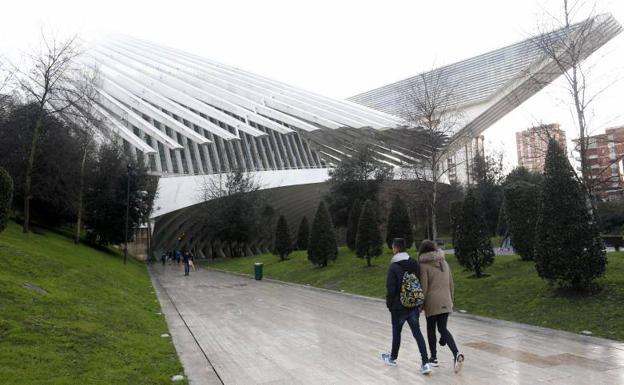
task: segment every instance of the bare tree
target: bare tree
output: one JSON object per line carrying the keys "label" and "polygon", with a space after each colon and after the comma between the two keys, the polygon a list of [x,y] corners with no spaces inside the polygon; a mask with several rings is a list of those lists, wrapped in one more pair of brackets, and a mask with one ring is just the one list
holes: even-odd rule
{"label": "bare tree", "polygon": [[217,241],[223,245],[228,256],[243,256],[251,249],[250,245],[259,239],[266,237],[270,238],[272,224],[263,223],[263,214],[268,205],[267,196],[260,191],[262,187],[253,174],[238,169],[226,174],[211,175],[205,176],[201,192],[202,208],[198,211],[199,221],[203,223],[202,230],[202,236]]}
{"label": "bare tree", "polygon": [[418,160],[406,168],[408,177],[416,180],[421,189],[426,201],[432,230],[431,238],[436,239],[438,235],[437,228],[437,209],[439,184],[444,182],[450,170],[457,166],[457,162],[448,162],[448,158],[456,154],[450,153],[447,146],[451,137],[455,140],[464,135],[461,131],[463,113],[458,107],[454,92],[454,86],[446,70],[443,68],[422,74],[404,90],[403,96],[404,100],[403,117],[408,126],[406,139],[403,144],[412,152],[419,154]]}
{"label": "bare tree", "polygon": [[50,37],[42,33],[40,49],[36,52],[26,55],[26,63],[13,66],[20,91],[28,102],[36,103],[38,109],[27,163],[24,190],[24,218],[23,231],[28,233],[30,222],[30,201],[32,197],[32,177],[38,142],[44,123],[46,115],[62,115],[71,114],[75,111],[82,111],[91,103],[95,96],[95,85],[96,73],[87,66],[78,63],[77,59],[82,53],[76,36],[63,40],[54,37]]}
{"label": "bare tree", "polygon": [[[588,157],[589,138],[591,134],[589,114],[590,108],[605,88],[596,89],[592,80],[592,64],[584,62],[586,58],[596,49],[604,44],[613,36],[621,31],[621,26],[608,15],[596,15],[596,3],[579,0],[563,0],[559,15],[547,12],[547,20],[538,30],[538,34],[530,39],[551,64],[545,66],[544,79],[536,75],[531,75],[538,84],[561,74],[565,82],[565,88],[571,100],[571,105],[578,135],[578,150],[580,157],[582,181],[591,196],[594,189],[594,179]],[[577,22],[582,17],[583,21]]]}
{"label": "bare tree", "polygon": [[6,65],[7,61],[0,55],[0,119],[6,116],[11,100],[11,96],[8,92],[9,88],[13,75],[13,71]]}

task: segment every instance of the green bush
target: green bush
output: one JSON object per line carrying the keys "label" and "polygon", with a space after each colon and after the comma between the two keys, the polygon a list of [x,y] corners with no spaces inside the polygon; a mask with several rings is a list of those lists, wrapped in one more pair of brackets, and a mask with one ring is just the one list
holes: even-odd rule
{"label": "green bush", "polygon": [[371,262],[371,258],[381,255],[383,251],[383,242],[381,234],[379,230],[378,222],[377,209],[375,203],[369,200],[365,204],[362,210],[358,223],[356,241],[356,255],[361,258],[366,258],[368,267],[372,266]]}
{"label": "green bush", "polygon": [[539,186],[523,181],[519,181],[508,184],[504,189],[504,208],[508,225],[508,231],[511,238],[514,251],[524,260],[533,260],[535,251],[535,232],[538,214],[539,198],[540,190]]}
{"label": "green bush", "polygon": [[0,233],[7,227],[11,209],[12,205],[13,193],[13,181],[10,175],[5,169],[0,167]]}
{"label": "green bush", "polygon": [[548,145],[538,221],[537,220],[535,257],[537,271],[540,277],[563,286],[569,286],[581,292],[591,288],[593,280],[604,274],[607,261],[606,251],[599,235],[598,227],[590,209],[590,198],[586,190],[579,181],[565,154],[556,141],[551,140]]}
{"label": "green bush", "polygon": [[357,228],[362,209],[362,205],[360,200],[356,199],[353,203],[350,209],[348,219],[347,225],[346,240],[347,246],[353,251],[355,250],[356,244]]}
{"label": "green bush", "polygon": [[292,242],[290,238],[289,230],[287,222],[284,216],[282,214],[278,220],[276,228],[275,236],[274,249],[273,254],[278,255],[281,261],[285,260],[288,255],[292,252]]}
{"label": "green bush", "polygon": [[306,216],[304,216],[300,223],[298,231],[297,244],[297,250],[307,250],[308,246],[309,238],[309,224]]}
{"label": "green bush", "polygon": [[392,242],[394,238],[403,238],[406,242],[406,248],[411,248],[413,241],[412,225],[409,216],[408,210],[405,204],[398,194],[394,197],[388,217],[386,236],[386,243],[388,248],[392,249]]}
{"label": "green bush", "polygon": [[469,190],[463,202],[461,212],[458,217],[455,233],[454,245],[456,257],[460,265],[466,269],[475,273],[476,277],[481,277],[483,274],[483,270],[494,262],[494,252],[492,248],[488,230],[483,216],[483,212],[479,201],[475,196],[472,190]]}
{"label": "green bush", "polygon": [[320,267],[326,267],[329,261],[334,261],[338,253],[338,248],[335,230],[330,216],[324,202],[321,201],[317,209],[312,226],[310,239],[307,252],[309,261]]}

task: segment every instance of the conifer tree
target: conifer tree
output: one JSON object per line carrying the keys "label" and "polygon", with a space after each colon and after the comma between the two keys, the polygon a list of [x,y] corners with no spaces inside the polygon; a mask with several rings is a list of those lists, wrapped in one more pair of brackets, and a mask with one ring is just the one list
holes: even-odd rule
{"label": "conifer tree", "polygon": [[362,205],[360,200],[356,199],[353,203],[349,212],[347,227],[346,238],[346,243],[350,250],[355,251],[356,245],[357,228],[362,209]]}
{"label": "conifer tree", "polygon": [[0,167],[0,233],[7,227],[11,208],[12,207],[13,189],[13,181],[10,175],[5,169]]}
{"label": "conifer tree", "polygon": [[538,214],[539,198],[540,190],[539,186],[523,181],[518,181],[508,184],[504,189],[504,208],[506,215],[507,227],[508,233],[511,238],[514,251],[524,260],[533,260],[535,249],[535,233]]}
{"label": "conifer tree", "polygon": [[334,261],[338,253],[337,241],[334,227],[327,209],[324,202],[322,200],[318,206],[312,226],[308,249],[308,259],[315,265],[322,267],[326,267],[329,261]]}
{"label": "conifer tree", "polygon": [[398,194],[394,198],[391,207],[388,218],[386,237],[386,243],[388,248],[392,249],[392,242],[394,238],[404,238],[406,243],[406,248],[411,248],[413,241],[413,235],[412,226],[407,208],[405,204]]}
{"label": "conifer tree", "polygon": [[298,232],[297,243],[297,250],[307,250],[310,235],[309,232],[309,224],[306,216],[304,216],[300,223]]}
{"label": "conifer tree", "polygon": [[368,267],[372,267],[371,259],[382,254],[383,250],[383,242],[381,234],[379,230],[377,211],[375,203],[369,200],[365,202],[358,223],[356,241],[356,255],[361,258],[366,258]]}
{"label": "conifer tree", "polygon": [[276,228],[273,254],[278,255],[283,262],[292,251],[292,242],[290,238],[289,230],[287,222],[284,216],[282,214],[278,220]]}
{"label": "conifer tree", "polygon": [[535,258],[538,276],[562,286],[570,286],[576,290],[583,291],[591,288],[593,280],[603,275],[606,267],[607,257],[592,210],[591,201],[586,190],[578,179],[564,152],[555,140],[550,140],[546,157],[540,206],[536,229]]}
{"label": "conifer tree", "polygon": [[472,190],[469,190],[463,202],[461,212],[458,218],[455,234],[454,246],[456,258],[461,266],[475,273],[476,277],[481,277],[483,274],[483,270],[494,262],[494,252],[492,248],[488,230],[482,212],[479,201],[475,196]]}

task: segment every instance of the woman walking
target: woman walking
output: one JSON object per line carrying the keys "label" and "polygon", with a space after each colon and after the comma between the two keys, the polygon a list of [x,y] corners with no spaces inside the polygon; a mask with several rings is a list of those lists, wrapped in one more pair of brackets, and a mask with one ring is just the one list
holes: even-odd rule
{"label": "woman walking", "polygon": [[419,260],[421,272],[420,279],[425,298],[424,307],[427,323],[427,338],[431,355],[428,362],[435,367],[439,366],[436,348],[436,326],[441,336],[440,341],[441,346],[448,345],[454,357],[454,372],[460,372],[464,359],[463,354],[459,353],[453,337],[447,328],[448,317],[453,308],[454,287],[450,267],[446,261],[444,252],[431,240],[424,240],[421,245],[419,251]]}

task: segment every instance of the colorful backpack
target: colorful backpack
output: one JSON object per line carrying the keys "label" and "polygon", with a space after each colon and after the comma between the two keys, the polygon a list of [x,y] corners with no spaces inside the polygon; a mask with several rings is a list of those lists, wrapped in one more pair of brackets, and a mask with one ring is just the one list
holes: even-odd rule
{"label": "colorful backpack", "polygon": [[414,308],[422,306],[424,302],[424,294],[419,280],[415,273],[405,271],[403,275],[400,291],[400,301],[403,306],[407,308]]}

